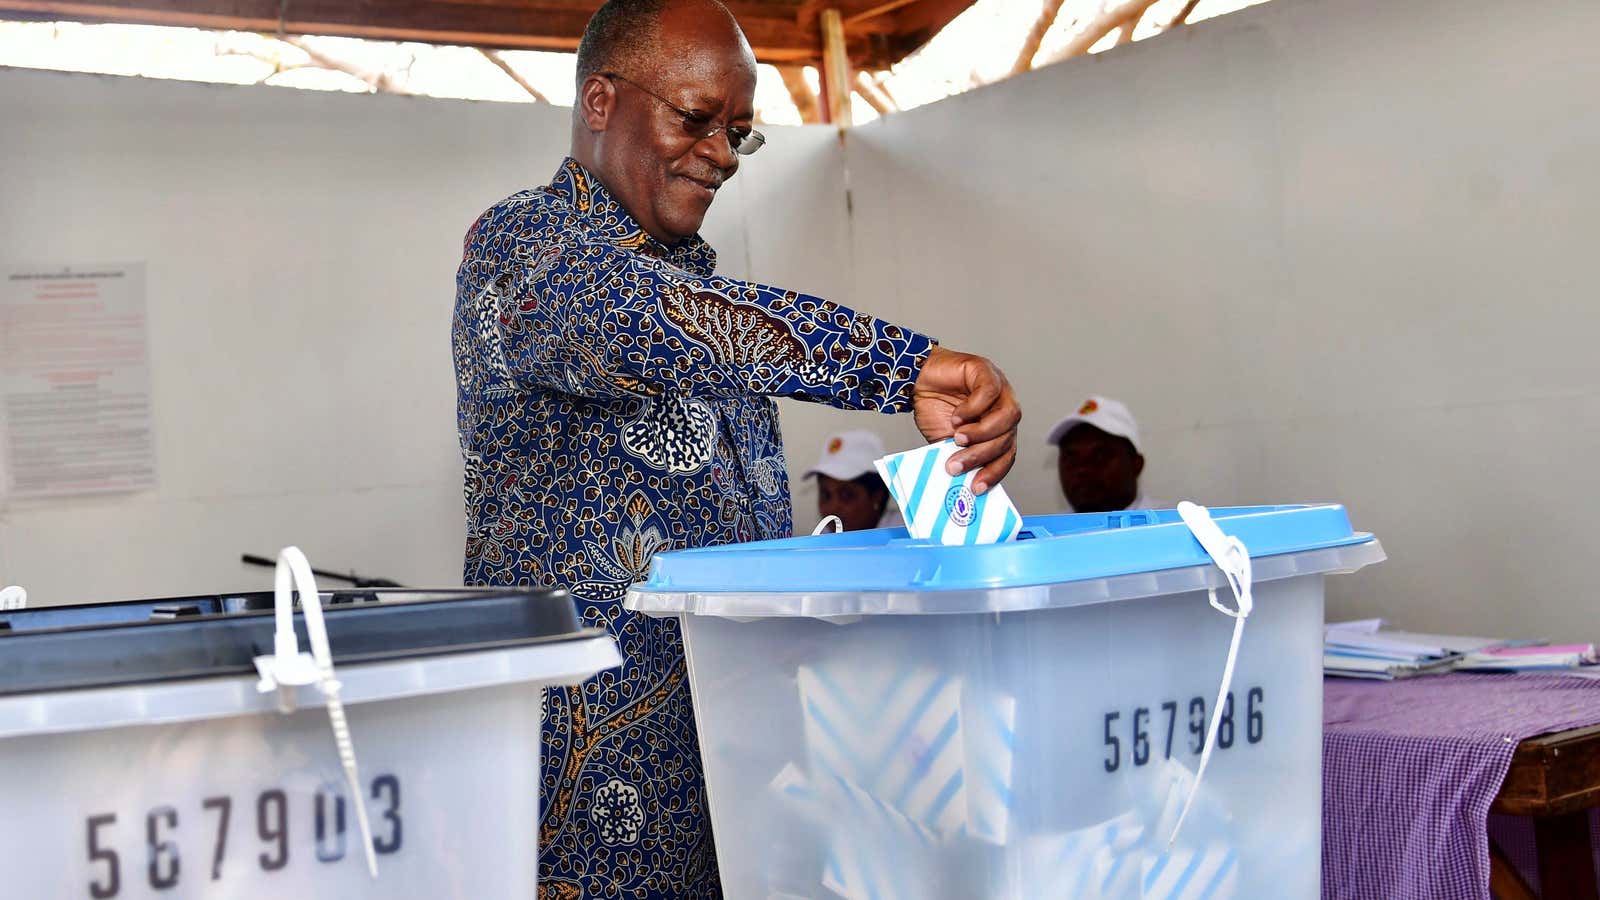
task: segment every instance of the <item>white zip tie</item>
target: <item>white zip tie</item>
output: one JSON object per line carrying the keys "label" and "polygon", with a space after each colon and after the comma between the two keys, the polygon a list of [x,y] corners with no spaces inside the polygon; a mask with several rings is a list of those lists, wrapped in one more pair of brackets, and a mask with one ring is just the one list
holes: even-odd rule
{"label": "white zip tie", "polygon": [[[358,766],[342,702],[339,696],[340,684],[335,678],[320,598],[309,563],[300,548],[290,546],[280,551],[275,574],[275,619],[274,654],[254,658],[259,675],[258,692],[278,691],[280,712],[288,713],[295,709],[295,687],[315,684],[324,697],[338,753],[355,808],[370,876],[376,880],[377,866],[370,825],[360,784]],[[311,653],[300,652],[293,624],[293,595],[297,589],[306,623]]]}
{"label": "white zip tie", "polygon": [[1253,608],[1252,585],[1252,567],[1248,549],[1239,538],[1225,535],[1204,506],[1187,501],[1177,504],[1177,512],[1190,531],[1225,576],[1236,601],[1236,608],[1231,610],[1218,601],[1215,588],[1207,589],[1211,607],[1235,619],[1234,629],[1201,758],[1194,780],[1167,845],[1169,853],[1174,844],[1190,809],[1197,796],[1216,741],[1216,736],[1232,680],[1245,622]]}
{"label": "white zip tie", "polygon": [[832,533],[840,533],[844,531],[841,519],[835,515],[830,515],[823,518],[813,530],[812,536],[816,536],[822,534],[827,526],[832,522],[833,528]]}

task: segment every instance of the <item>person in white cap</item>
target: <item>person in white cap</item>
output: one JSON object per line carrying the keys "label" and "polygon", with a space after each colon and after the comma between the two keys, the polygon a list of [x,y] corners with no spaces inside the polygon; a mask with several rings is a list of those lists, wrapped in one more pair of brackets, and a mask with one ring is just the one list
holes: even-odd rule
{"label": "person in white cap", "polygon": [[825,440],[817,463],[802,476],[815,477],[818,485],[818,507],[820,517],[837,516],[845,531],[902,526],[904,521],[874,465],[874,461],[886,455],[885,447],[878,435],[866,430],[848,430],[832,434]]}
{"label": "person in white cap", "polygon": [[1162,508],[1161,503],[1145,496],[1139,489],[1138,480],[1144,468],[1137,423],[1126,405],[1116,400],[1096,395],[1086,399],[1075,412],[1058,422],[1047,435],[1047,443],[1059,448],[1058,473],[1062,490],[1071,512],[1087,513]]}

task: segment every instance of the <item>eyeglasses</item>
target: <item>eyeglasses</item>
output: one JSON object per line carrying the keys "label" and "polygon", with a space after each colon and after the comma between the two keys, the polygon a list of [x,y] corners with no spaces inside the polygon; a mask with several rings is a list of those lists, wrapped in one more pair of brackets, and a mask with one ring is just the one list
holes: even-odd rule
{"label": "eyeglasses", "polygon": [[658,94],[619,74],[607,71],[601,76],[626,83],[663,104],[681,117],[685,133],[699,141],[723,134],[734,152],[742,156],[751,155],[762,147],[766,140],[763,134],[743,126],[715,125],[711,115],[701,111],[682,108]]}

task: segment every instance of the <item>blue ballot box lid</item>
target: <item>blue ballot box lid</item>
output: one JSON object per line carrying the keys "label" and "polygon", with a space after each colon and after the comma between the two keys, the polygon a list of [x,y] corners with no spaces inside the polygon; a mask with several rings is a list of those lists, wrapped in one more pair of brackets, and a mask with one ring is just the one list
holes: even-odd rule
{"label": "blue ballot box lid", "polygon": [[[676,551],[655,556],[647,582],[633,586],[627,607],[656,614],[693,613],[734,617],[815,616],[903,613],[978,612],[1062,606],[1218,586],[1223,580],[1175,510],[1143,510],[1101,514],[1052,515],[1026,518],[1018,540],[986,545],[954,546],[909,538],[904,528],[840,533]],[[1333,504],[1220,508],[1210,512],[1224,533],[1239,538],[1251,552],[1257,582],[1305,574],[1352,571],[1385,558],[1373,535],[1353,530],[1344,507]],[[1181,573],[1162,579],[1127,580],[1154,573]]]}

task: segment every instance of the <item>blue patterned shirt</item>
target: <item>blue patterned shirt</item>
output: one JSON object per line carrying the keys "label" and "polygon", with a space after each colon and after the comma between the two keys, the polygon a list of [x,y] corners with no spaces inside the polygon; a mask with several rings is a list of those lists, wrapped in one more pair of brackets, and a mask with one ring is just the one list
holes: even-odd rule
{"label": "blue patterned shirt", "polygon": [[584,168],[568,158],[550,185],[514,194],[485,212],[467,234],[452,329],[467,516],[464,580],[469,584],[562,587],[571,591],[586,622],[615,634],[625,663],[577,688],[548,690],[542,765],[541,892],[542,897],[720,897],[678,623],[638,616],[619,605],[628,585],[645,578],[652,555],[665,550],[787,536],[792,527],[787,475],[774,397],[783,396],[863,410],[908,411],[915,377],[933,344],[920,334],[805,294],[713,275],[716,254],[698,235],[669,247],[650,237]]}

